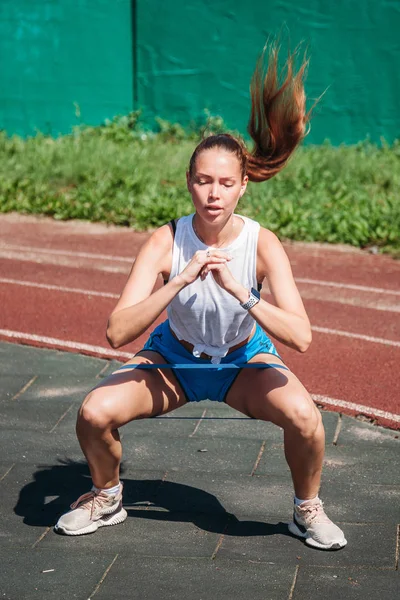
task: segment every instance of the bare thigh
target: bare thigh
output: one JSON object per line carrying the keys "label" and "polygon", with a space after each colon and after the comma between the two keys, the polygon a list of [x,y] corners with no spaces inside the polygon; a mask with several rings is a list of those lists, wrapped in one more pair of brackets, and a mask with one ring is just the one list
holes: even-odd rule
{"label": "bare thigh", "polygon": [[[172,370],[150,369],[134,369],[118,370],[109,376],[92,390],[83,402],[82,409],[90,407],[92,413],[98,411],[100,420],[107,421],[113,428],[117,428],[133,420],[157,416],[171,411],[185,404],[186,400],[184,393]],[[151,350],[146,350],[131,359],[126,365],[134,363],[167,363],[161,355]]]}
{"label": "bare thigh", "polygon": [[[319,412],[306,389],[291,371],[273,367],[261,369],[243,369],[237,377],[226,398],[226,403],[233,408],[252,418],[268,421],[283,427],[289,423],[297,422],[300,417],[307,418],[311,415],[319,419]],[[252,358],[249,362],[268,363],[285,366],[283,362],[276,356],[264,354],[260,354]]]}

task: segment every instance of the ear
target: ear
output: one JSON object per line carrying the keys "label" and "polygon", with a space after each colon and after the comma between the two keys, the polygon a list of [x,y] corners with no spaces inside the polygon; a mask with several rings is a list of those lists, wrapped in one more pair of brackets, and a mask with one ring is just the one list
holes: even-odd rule
{"label": "ear", "polygon": [[239,197],[240,198],[243,196],[247,188],[248,178],[248,176],[245,176],[242,182]]}
{"label": "ear", "polygon": [[188,170],[186,173],[186,178],[187,188],[190,194],[192,193],[192,184],[190,174]]}

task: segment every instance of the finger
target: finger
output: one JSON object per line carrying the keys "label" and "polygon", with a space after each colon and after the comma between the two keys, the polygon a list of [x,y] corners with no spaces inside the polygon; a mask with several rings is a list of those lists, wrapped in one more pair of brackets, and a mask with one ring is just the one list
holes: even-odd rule
{"label": "finger", "polygon": [[207,266],[208,268],[208,272],[213,271],[222,271],[226,266],[226,264],[224,263],[216,263],[212,264],[210,262]]}
{"label": "finger", "polygon": [[209,251],[209,254],[206,253],[207,258],[214,257],[223,258],[227,260],[231,260],[232,258],[233,257],[226,252],[217,250],[215,251]]}
{"label": "finger", "polygon": [[229,260],[225,257],[209,256],[211,257],[207,258],[207,264],[218,263],[225,264]]}

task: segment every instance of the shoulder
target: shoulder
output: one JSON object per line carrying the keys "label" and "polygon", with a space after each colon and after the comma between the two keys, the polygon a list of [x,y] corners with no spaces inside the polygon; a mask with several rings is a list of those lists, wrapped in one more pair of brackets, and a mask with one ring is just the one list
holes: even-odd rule
{"label": "shoulder", "polygon": [[266,274],[288,260],[286,253],[281,242],[275,233],[268,229],[260,226],[257,249],[257,261],[261,270]]}
{"label": "shoulder", "polygon": [[171,224],[167,223],[153,231],[141,248],[135,262],[144,266],[146,265],[150,268],[154,268],[160,273],[169,272],[171,266],[174,237],[174,233]]}
{"label": "shoulder", "polygon": [[277,235],[270,230],[261,226],[260,225],[258,243],[261,250],[266,248],[283,247]]}
{"label": "shoulder", "polygon": [[172,249],[173,242],[174,238],[174,232],[171,223],[167,223],[153,231],[150,235],[146,242],[146,246],[156,252],[161,253]]}

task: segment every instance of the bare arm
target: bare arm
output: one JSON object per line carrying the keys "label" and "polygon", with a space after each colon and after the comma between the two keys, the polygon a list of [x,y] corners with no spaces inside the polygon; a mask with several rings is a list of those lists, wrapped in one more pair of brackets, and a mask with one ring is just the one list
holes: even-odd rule
{"label": "bare arm", "polygon": [[[301,298],[294,280],[289,260],[279,239],[268,229],[260,228],[257,257],[258,272],[267,279],[275,305],[261,299],[259,303],[250,309],[250,313],[265,331],[286,345],[302,352],[307,351],[312,339],[311,326]],[[248,290],[240,285],[233,294],[242,304],[248,300]]]}
{"label": "bare arm", "polygon": [[163,287],[152,293],[159,273],[163,271],[169,272],[171,267],[173,237],[169,226],[165,225],[154,232],[141,248],[131,270],[128,280],[120,297],[108,320],[107,333],[107,338],[112,348],[118,348],[137,339],[159,316],[175,296],[185,285],[177,276]]}
{"label": "bare arm", "polygon": [[227,263],[226,253],[217,252],[210,259],[204,251],[198,251],[183,271],[161,288],[152,293],[159,273],[171,271],[172,260],[173,235],[169,225],[164,225],[153,233],[140,250],[120,298],[109,318],[106,336],[112,348],[118,348],[135,340],[154,322],[178,293],[197,278],[204,265],[208,263]]}

